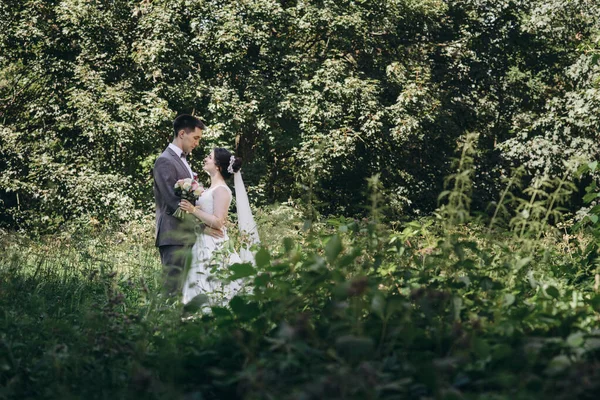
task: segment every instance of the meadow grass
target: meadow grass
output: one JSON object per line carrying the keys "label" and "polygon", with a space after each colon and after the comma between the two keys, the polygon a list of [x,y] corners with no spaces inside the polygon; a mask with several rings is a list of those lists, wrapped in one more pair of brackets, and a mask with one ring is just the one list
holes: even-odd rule
{"label": "meadow grass", "polygon": [[[32,238],[22,234],[3,234],[0,261],[0,398],[181,399],[552,399],[591,398],[598,388],[600,281],[597,264],[598,247],[593,224],[584,229],[551,223],[551,215],[566,186],[562,181],[546,186],[548,195],[532,193],[545,201],[516,201],[515,217],[500,224],[500,211],[487,221],[469,216],[464,197],[454,193],[435,216],[392,224],[384,222],[384,213],[373,209],[370,218],[320,217],[307,226],[297,208],[285,204],[257,211],[264,246],[257,253],[255,266],[247,265],[228,272],[251,283],[252,293],[234,298],[227,307],[213,307],[211,314],[200,314],[167,299],[161,294],[162,277],[158,253],[153,244],[153,219],[113,228],[78,223],[60,233]],[[377,179],[371,180],[373,208],[378,208]],[[455,190],[468,190],[468,183],[455,184]],[[456,174],[453,179],[464,179],[468,174]],[[535,219],[524,218],[526,208]]]}

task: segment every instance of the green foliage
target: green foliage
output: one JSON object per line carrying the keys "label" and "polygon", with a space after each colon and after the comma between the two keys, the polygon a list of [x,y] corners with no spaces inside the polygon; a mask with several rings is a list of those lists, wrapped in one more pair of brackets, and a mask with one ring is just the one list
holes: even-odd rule
{"label": "green foliage", "polygon": [[[71,230],[33,240],[17,234],[1,236],[0,278],[4,284],[0,296],[0,397],[5,398],[226,398],[265,399],[329,398],[338,399],[471,398],[567,399],[592,397],[598,389],[594,368],[598,361],[597,317],[600,310],[597,227],[592,219],[561,232],[549,220],[558,220],[571,184],[565,179],[540,181],[499,202],[495,220],[485,227],[471,214],[465,197],[470,188],[474,134],[466,138],[446,195],[435,216],[407,222],[390,229],[380,222],[380,182],[377,176],[370,179],[371,195],[370,217],[363,220],[340,217],[312,221],[311,229],[302,230],[302,216],[291,204],[259,210],[261,236],[278,235],[280,240],[266,240],[256,254],[256,265],[235,264],[219,272],[230,279],[245,279],[252,290],[205,314],[200,311],[205,299],[200,297],[184,308],[160,296],[161,267],[152,242],[152,220],[107,231],[100,227],[68,224]],[[578,169],[581,174],[597,169],[597,163],[589,163]],[[592,184],[587,199],[597,199],[597,188]],[[507,185],[517,186],[518,178],[512,178]]]}
{"label": "green foliage", "polygon": [[[591,398],[597,391],[599,289],[598,246],[597,161],[577,167],[574,156],[597,159],[600,10],[593,1],[522,0],[228,1],[216,0],[138,1],[0,1],[0,223],[2,228],[61,232],[33,240],[0,230],[0,398],[246,398],[250,399],[479,398]],[[245,160],[244,172],[253,200],[266,206],[256,212],[264,244],[256,256],[256,266],[238,263],[218,273],[231,279],[247,279],[253,291],[201,315],[204,297],[185,308],[161,298],[160,264],[152,242],[150,167],[170,138],[170,120],[182,112],[198,114],[211,125],[196,156],[215,144],[234,148]],[[593,175],[583,200],[590,205],[570,219],[577,207],[575,175]],[[410,220],[409,213],[433,212],[433,216]],[[383,223],[402,215],[405,222]]]}
{"label": "green foliage", "polygon": [[[471,132],[478,133],[472,175],[473,209],[481,210],[504,189],[502,181],[518,165],[529,176],[561,177],[564,161],[578,154],[594,160],[597,153],[600,24],[598,5],[592,1],[522,0],[499,1],[479,0],[425,1],[399,0],[355,1],[254,1],[188,0],[143,2],[124,0],[102,2],[26,0],[1,2],[0,13],[0,193],[2,225],[9,228],[52,230],[68,219],[90,217],[113,222],[127,220],[151,208],[150,168],[156,156],[170,140],[170,122],[177,113],[196,113],[211,126],[192,163],[197,170],[203,153],[216,144],[236,149],[246,162],[244,171],[258,205],[301,198],[309,185],[315,197],[312,205],[318,212],[362,216],[368,193],[366,178],[379,173],[389,217],[434,211],[437,197],[450,170],[458,143]],[[89,183],[74,193],[82,179]]]}

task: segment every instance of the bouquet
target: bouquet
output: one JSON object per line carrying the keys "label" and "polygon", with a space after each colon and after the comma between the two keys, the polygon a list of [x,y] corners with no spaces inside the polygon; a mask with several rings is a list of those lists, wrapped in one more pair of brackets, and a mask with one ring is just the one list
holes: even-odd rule
{"label": "bouquet", "polygon": [[[200,196],[204,190],[203,186],[196,181],[198,180],[191,178],[185,178],[177,181],[174,186],[175,194],[179,196],[182,199],[188,200],[190,203],[195,204],[195,202]],[[173,214],[173,216],[181,220],[183,220],[186,213],[179,207]],[[195,178],[198,175],[194,174]]]}

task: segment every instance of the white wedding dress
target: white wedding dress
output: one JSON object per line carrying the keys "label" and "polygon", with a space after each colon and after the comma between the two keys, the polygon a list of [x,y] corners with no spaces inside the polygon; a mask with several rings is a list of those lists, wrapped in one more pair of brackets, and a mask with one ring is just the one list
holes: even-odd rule
{"label": "white wedding dress", "polygon": [[[228,265],[242,262],[238,254],[231,246],[226,230],[224,227],[224,238],[215,238],[202,232],[197,232],[195,244],[192,248],[192,261],[183,288],[183,303],[186,304],[198,295],[203,294],[207,296],[208,300],[203,306],[204,311],[213,306],[225,306],[233,296],[244,289],[241,280],[231,281],[226,280],[229,274]],[[204,191],[195,204],[204,211],[212,214],[214,210],[214,203],[213,192],[218,187],[225,187],[229,194],[229,207],[231,203],[231,190],[225,185],[218,185]]]}

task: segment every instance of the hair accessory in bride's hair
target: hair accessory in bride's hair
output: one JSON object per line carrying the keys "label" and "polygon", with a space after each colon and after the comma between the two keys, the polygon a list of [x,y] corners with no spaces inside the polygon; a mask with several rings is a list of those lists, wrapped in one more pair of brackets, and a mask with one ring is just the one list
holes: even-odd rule
{"label": "hair accessory in bride's hair", "polygon": [[227,170],[228,173],[233,174],[234,174],[233,165],[235,161],[236,158],[233,154],[230,158],[229,164]]}

